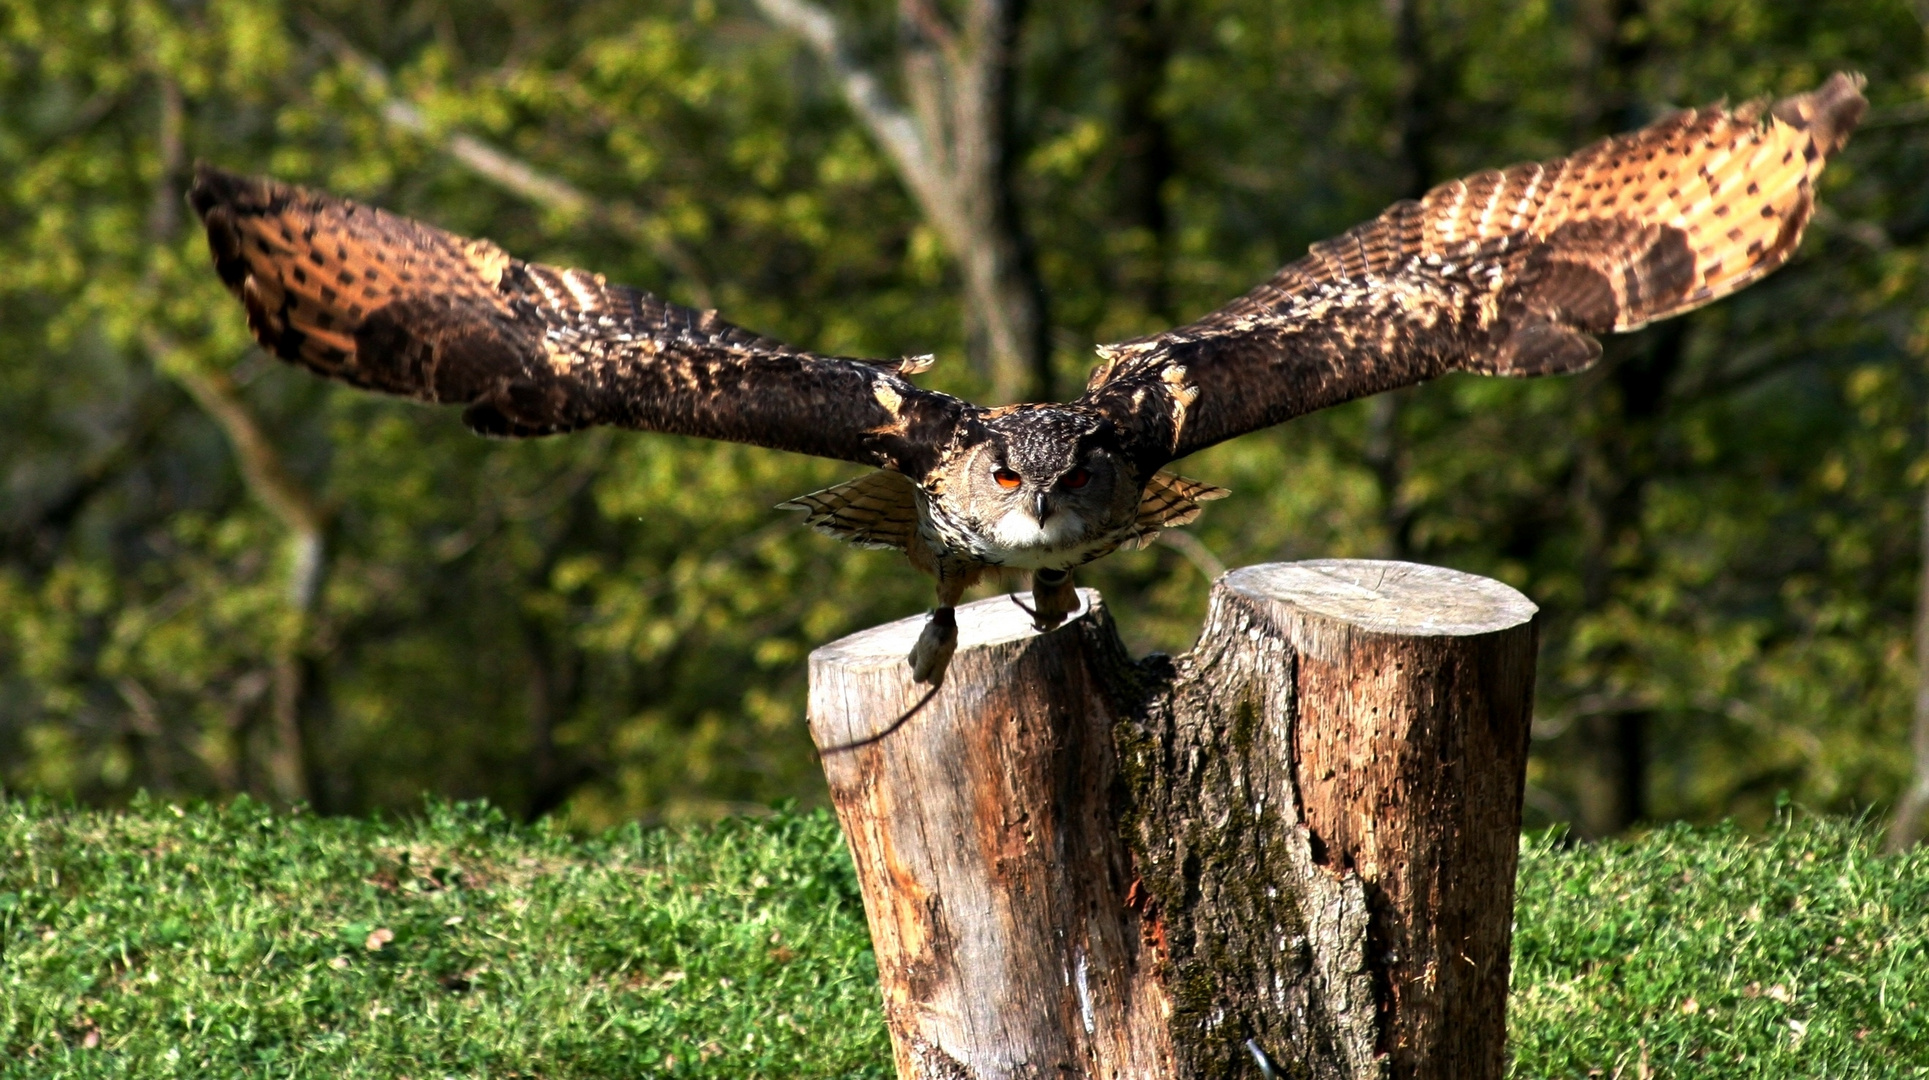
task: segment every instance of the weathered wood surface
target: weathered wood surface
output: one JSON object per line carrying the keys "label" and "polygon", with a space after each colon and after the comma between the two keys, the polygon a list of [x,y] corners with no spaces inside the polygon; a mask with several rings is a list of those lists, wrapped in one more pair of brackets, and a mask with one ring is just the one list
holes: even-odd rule
{"label": "weathered wood surface", "polygon": [[[825,770],[862,882],[899,1075],[935,1080],[1171,1076],[1165,1021],[1170,1005],[1128,898],[1129,857],[1116,825],[1114,723],[1104,686],[1126,657],[1095,593],[1081,589],[1081,610],[1066,626],[1042,636],[1009,597],[959,607],[959,645],[942,688],[920,713],[879,742],[823,755]],[[810,727],[820,749],[846,746],[874,736],[924,697],[903,660],[923,625],[921,617],[874,628],[811,654]]]}
{"label": "weathered wood surface", "polygon": [[1136,866],[1159,898],[1179,1002],[1194,1026],[1176,1038],[1183,1076],[1207,1076],[1247,1038],[1278,1062],[1311,1077],[1497,1078],[1504,1072],[1504,1023],[1514,876],[1530,717],[1535,642],[1532,603],[1504,584],[1453,571],[1404,563],[1321,560],[1241,568],[1219,580],[1198,646],[1177,661],[1171,691],[1150,701],[1135,748]]}
{"label": "weathered wood surface", "polygon": [[[1502,1074],[1509,931],[1534,658],[1533,605],[1498,582],[1415,564],[1330,560],[1249,567],[1219,580],[1198,646],[1181,658],[1129,661],[1095,593],[1067,626],[1040,636],[1007,597],[960,607],[960,646],[945,686],[913,720],[874,743],[824,757],[865,895],[901,1077],[1259,1077],[1259,1056],[1281,1077],[1498,1077]],[[902,660],[921,625],[915,618],[850,637],[812,654],[811,725],[819,748],[845,747],[881,732],[921,698]]]}

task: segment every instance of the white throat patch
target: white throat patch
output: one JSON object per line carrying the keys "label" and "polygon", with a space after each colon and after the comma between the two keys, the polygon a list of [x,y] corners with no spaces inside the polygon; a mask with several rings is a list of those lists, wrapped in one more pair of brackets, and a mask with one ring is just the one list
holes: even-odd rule
{"label": "white throat patch", "polygon": [[1013,508],[992,523],[988,536],[1002,556],[1000,560],[1004,565],[1031,568],[1057,565],[1086,539],[1086,523],[1081,515],[1065,509],[1057,509],[1042,526],[1024,508]]}

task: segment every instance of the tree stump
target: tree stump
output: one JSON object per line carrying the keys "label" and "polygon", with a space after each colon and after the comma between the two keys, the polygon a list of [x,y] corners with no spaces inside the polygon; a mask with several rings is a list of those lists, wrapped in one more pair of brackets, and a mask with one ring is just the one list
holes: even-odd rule
{"label": "tree stump", "polygon": [[1009,597],[959,608],[959,647],[944,686],[911,721],[871,742],[923,697],[903,661],[923,624],[915,617],[851,636],[811,654],[810,722],[861,881],[899,1074],[905,1080],[1102,1077],[1501,1077],[1514,875],[1533,682],[1534,606],[1506,585],[1457,572],[1403,563],[1326,560],[1250,567],[1220,578],[1198,646],[1180,658],[1129,659],[1097,594],[1081,589],[1081,611],[1060,629],[1040,635]]}

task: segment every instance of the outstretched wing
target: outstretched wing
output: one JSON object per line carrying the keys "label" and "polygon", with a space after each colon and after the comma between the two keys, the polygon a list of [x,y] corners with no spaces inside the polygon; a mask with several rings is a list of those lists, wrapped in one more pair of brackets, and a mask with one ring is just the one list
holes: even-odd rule
{"label": "outstretched wing", "polygon": [[1814,181],[1828,156],[1841,147],[1865,109],[1860,77],[1838,73],[1817,90],[1773,104],[1685,111],[1635,133],[1605,140],[1566,158],[1481,174],[1437,187],[1420,200],[1398,203],[1374,220],[1321,244],[1251,292],[1192,324],[1154,336],[1099,349],[1104,359],[1081,401],[1119,422],[1146,464],[1156,464],[1319,408],[1459,370],[1521,376],[1580,370],[1601,353],[1593,334],[1634,329],[1715,300],[1778,268],[1795,249],[1812,210]]}
{"label": "outstretched wing", "polygon": [[354,385],[426,401],[465,404],[464,420],[476,431],[495,436],[537,436],[602,424],[707,437],[858,462],[922,476],[957,424],[977,410],[956,398],[919,388],[903,377],[928,365],[928,358],[878,362],[815,355],[586,272],[522,262],[485,240],[467,240],[421,223],[299,188],[201,166],[188,198],[206,227],[218,273],[246,307],[254,336],[275,355]]}

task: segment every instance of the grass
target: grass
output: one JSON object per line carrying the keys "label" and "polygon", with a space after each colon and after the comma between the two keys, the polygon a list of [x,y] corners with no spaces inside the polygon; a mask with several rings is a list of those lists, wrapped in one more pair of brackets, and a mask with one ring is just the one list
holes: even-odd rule
{"label": "grass", "polygon": [[[438,805],[414,822],[374,822],[272,813],[255,803],[182,809],[152,802],[112,814],[0,801],[0,1078],[121,1076],[393,1078],[492,1077],[890,1077],[889,1052],[854,880],[833,822],[825,814],[787,815],[685,833],[628,829],[585,841],[551,828],[514,826],[484,807]],[[1671,826],[1631,843],[1565,847],[1544,839],[1524,845],[1511,1022],[1516,1077],[1929,1077],[1929,857],[1874,858],[1864,825],[1797,819],[1760,836]]]}
{"label": "grass", "polygon": [[514,827],[482,807],[434,806],[424,820],[402,824],[272,814],[258,804],[238,802],[222,809],[177,810],[152,803],[121,814],[61,811],[22,803],[0,805],[0,1077],[368,1077],[799,1077],[888,1076],[888,1050],[855,881],[834,823],[825,815],[790,816],[681,834],[628,828],[584,843],[556,829]]}
{"label": "grass", "polygon": [[1798,819],[1753,837],[1733,828],[1666,827],[1633,842],[1559,848],[1543,840],[1524,849],[1517,906],[1510,1036],[1518,1076],[1839,1078],[1929,1076],[1929,854],[1876,857],[1874,831],[1863,823]]}

